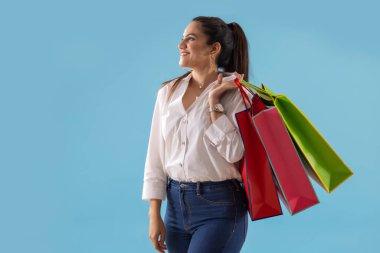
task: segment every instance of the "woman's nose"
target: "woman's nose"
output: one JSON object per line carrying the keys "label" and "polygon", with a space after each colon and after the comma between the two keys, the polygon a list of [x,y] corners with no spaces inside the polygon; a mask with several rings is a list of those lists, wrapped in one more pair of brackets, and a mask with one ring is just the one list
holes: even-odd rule
{"label": "woman's nose", "polygon": [[184,47],[184,41],[181,41],[178,45],[179,50],[180,49],[183,49]]}

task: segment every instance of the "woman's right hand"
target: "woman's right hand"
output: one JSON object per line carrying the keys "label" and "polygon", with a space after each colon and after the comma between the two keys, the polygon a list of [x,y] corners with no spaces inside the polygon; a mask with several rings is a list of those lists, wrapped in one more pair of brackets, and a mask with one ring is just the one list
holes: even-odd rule
{"label": "woman's right hand", "polygon": [[156,214],[151,216],[150,215],[149,235],[154,247],[158,252],[163,253],[164,253],[167,248],[165,244],[165,226],[160,214]]}

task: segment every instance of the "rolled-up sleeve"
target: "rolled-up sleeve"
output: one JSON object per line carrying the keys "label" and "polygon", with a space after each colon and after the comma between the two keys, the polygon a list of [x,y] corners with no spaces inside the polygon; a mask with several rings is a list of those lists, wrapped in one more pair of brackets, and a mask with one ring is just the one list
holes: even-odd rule
{"label": "rolled-up sleeve", "polygon": [[167,176],[164,170],[165,142],[162,136],[161,127],[161,111],[164,99],[163,87],[158,92],[156,100],[151,124],[150,135],[148,145],[144,171],[144,178],[143,183],[142,198],[144,201],[148,201],[151,199],[158,199],[165,200],[166,194]]}
{"label": "rolled-up sleeve", "polygon": [[[243,156],[245,151],[243,142],[240,134],[235,116],[235,114],[242,111],[246,109],[240,91],[236,90],[230,101],[226,101],[223,105],[225,108],[225,113],[218,117],[205,131],[205,135],[212,146],[214,146],[221,155],[227,162],[232,163],[238,162]],[[250,96],[252,95],[245,92]]]}

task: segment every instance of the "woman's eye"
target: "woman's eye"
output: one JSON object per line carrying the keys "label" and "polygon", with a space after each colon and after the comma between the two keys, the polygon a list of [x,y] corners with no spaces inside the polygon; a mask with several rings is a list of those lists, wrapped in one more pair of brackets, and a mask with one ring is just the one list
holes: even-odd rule
{"label": "woman's eye", "polygon": [[[194,38],[188,38],[186,39],[193,40],[194,40]],[[184,38],[181,38],[181,42],[183,39]]]}

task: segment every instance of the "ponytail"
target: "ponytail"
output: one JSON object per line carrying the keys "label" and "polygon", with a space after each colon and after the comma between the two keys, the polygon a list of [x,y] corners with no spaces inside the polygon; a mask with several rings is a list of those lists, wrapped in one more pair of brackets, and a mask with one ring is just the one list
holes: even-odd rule
{"label": "ponytail", "polygon": [[232,50],[229,63],[225,67],[225,71],[229,72],[233,72],[235,71],[241,74],[244,74],[244,80],[248,82],[249,72],[249,66],[248,47],[248,43],[244,32],[239,24],[235,22],[232,22],[227,25],[232,30],[233,44],[233,50]]}

